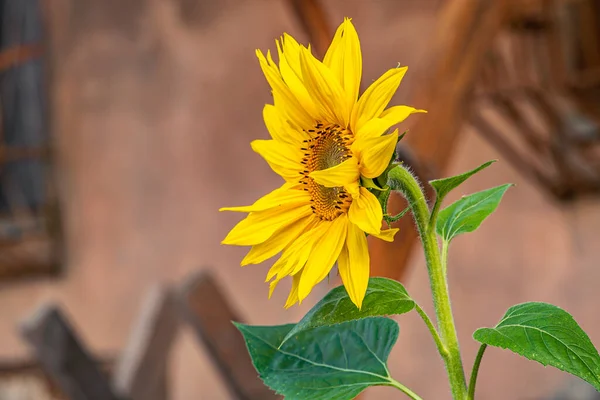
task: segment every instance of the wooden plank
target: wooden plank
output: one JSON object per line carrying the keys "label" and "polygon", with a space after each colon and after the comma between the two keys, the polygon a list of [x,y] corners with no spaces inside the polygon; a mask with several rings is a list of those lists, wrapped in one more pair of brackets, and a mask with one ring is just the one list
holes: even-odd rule
{"label": "wooden plank", "polygon": [[128,342],[116,366],[113,381],[115,391],[121,397],[137,400],[167,400],[167,364],[171,348],[177,334],[179,325],[179,315],[177,310],[175,296],[170,289],[163,286],[156,286],[150,290],[144,302],[136,324],[130,335]]}
{"label": "wooden plank", "polygon": [[541,170],[535,165],[529,162],[521,153],[517,152],[514,148],[493,125],[483,116],[476,112],[471,118],[469,122],[478,132],[482,137],[492,145],[521,173],[552,192],[555,196],[564,197],[568,195],[561,186],[556,184],[552,176],[548,175],[547,171]]}
{"label": "wooden plank", "polygon": [[11,68],[40,57],[43,53],[43,49],[41,45],[36,44],[32,45],[17,45],[0,51],[0,71],[4,71]]}
{"label": "wooden plank", "polygon": [[[402,145],[410,147],[416,159],[420,160],[422,173],[418,175],[422,182],[430,179],[442,177],[459,140],[461,128],[469,114],[469,100],[486,55],[504,22],[506,1],[466,0],[447,1],[440,15],[440,19],[433,41],[429,47],[429,60],[425,69],[419,72],[423,85],[418,85],[408,104],[428,110],[428,114],[414,116],[409,119],[410,131]],[[403,218],[394,225],[400,229],[393,244],[377,240],[370,240],[372,275],[384,276],[397,279],[402,276],[409,260],[417,235],[412,218]],[[399,196],[392,196],[390,206],[393,213],[401,210],[407,205]],[[428,198],[432,198],[432,190],[426,185]]]}
{"label": "wooden plank", "polygon": [[241,321],[240,317],[231,307],[212,276],[207,272],[203,272],[189,278],[182,287],[179,295],[182,317],[195,331],[200,342],[203,343],[214,363],[219,370],[234,398],[241,400],[267,400],[280,398],[263,384],[253,366],[242,336],[232,323],[232,321]]}
{"label": "wooden plank", "polygon": [[497,110],[508,120],[515,126],[517,132],[522,135],[525,143],[529,146],[529,150],[535,153],[547,154],[549,150],[549,145],[541,133],[536,130],[528,120],[524,112],[519,106],[515,104],[514,99],[500,93],[491,97],[491,99]]}
{"label": "wooden plank", "polygon": [[32,347],[36,357],[45,372],[52,378],[67,397],[72,400],[118,400],[117,396],[112,392],[108,381],[99,369],[98,364],[78,338],[71,325],[58,307],[52,304],[43,306],[24,322],[21,327],[22,335]]}

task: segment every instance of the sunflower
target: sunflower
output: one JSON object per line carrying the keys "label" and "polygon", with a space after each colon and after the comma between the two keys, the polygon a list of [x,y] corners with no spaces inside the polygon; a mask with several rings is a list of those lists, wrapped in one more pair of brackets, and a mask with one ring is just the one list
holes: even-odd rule
{"label": "sunflower", "polygon": [[260,50],[256,52],[263,72],[272,90],[274,105],[266,105],[262,113],[272,140],[254,140],[251,145],[285,181],[282,186],[248,206],[221,208],[229,211],[248,212],[248,216],[233,228],[222,243],[232,245],[253,246],[240,265],[260,263],[280,253],[280,257],[269,270],[266,281],[270,283],[269,298],[280,279],[293,276],[292,288],[286,304],[286,308],[306,298],[314,286],[327,277],[335,263],[350,298],[360,308],[367,289],[370,263],[366,234],[392,242],[397,229],[382,230],[382,208],[377,197],[361,184],[381,175],[389,165],[398,139],[398,130],[388,133],[391,127],[419,110],[404,105],[386,108],[406,72],[407,67],[390,69],[378,79],[358,98],[362,71],[362,57],[358,35],[350,19],[345,19],[337,30],[333,40],[322,62],[313,56],[310,49],[301,45],[292,37],[286,34],[276,42],[279,64],[273,61],[270,51],[265,56]]}

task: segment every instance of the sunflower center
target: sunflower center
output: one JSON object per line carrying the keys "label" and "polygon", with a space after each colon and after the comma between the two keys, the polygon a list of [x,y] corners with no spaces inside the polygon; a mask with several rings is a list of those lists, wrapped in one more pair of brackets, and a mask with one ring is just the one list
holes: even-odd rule
{"label": "sunflower center", "polygon": [[311,172],[330,168],[340,164],[351,156],[350,146],[353,136],[350,131],[334,124],[326,125],[317,122],[314,129],[307,130],[311,138],[304,141],[307,145],[301,149],[305,152],[302,162],[305,166],[300,183],[305,184],[305,190],[309,192],[311,199],[313,213],[323,220],[333,220],[342,214],[347,212],[351,202],[351,197],[343,187],[326,187],[317,183],[314,179],[308,176]]}

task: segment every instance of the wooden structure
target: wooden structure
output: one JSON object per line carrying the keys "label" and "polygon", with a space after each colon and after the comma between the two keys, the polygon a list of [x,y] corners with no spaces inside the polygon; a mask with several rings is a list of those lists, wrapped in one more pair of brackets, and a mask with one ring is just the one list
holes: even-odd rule
{"label": "wooden structure", "polygon": [[498,34],[486,56],[473,100],[474,113],[470,121],[477,131],[495,147],[522,173],[558,199],[565,199],[600,190],[600,155],[598,151],[600,140],[600,4],[593,0],[562,1],[546,0],[530,3],[528,7],[515,8],[502,31]]}
{"label": "wooden structure", "polygon": [[169,398],[168,381],[168,361],[171,348],[182,322],[196,331],[200,343],[204,345],[214,364],[223,378],[233,398],[240,400],[274,400],[279,398],[262,383],[253,367],[243,339],[231,321],[240,319],[227,302],[218,286],[210,275],[203,273],[191,277],[179,288],[155,287],[148,294],[125,349],[110,367],[112,379],[109,378],[98,359],[94,357],[77,334],[60,307],[48,303],[34,313],[22,326],[22,333],[33,349],[36,359],[53,384],[70,400],[165,400]]}

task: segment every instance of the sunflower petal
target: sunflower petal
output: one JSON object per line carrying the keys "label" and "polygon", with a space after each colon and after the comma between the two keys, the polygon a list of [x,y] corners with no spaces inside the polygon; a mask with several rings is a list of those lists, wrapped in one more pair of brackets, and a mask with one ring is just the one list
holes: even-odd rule
{"label": "sunflower petal", "polygon": [[270,104],[266,104],[263,109],[263,118],[268,131],[273,139],[296,146],[304,140],[308,135],[304,132],[293,127],[288,123],[281,111],[275,106]]}
{"label": "sunflower petal", "polygon": [[284,226],[278,230],[268,239],[264,242],[254,246],[251,249],[241,262],[241,266],[245,266],[251,264],[258,264],[274,256],[279,253],[298,237],[313,220],[314,216],[312,214],[311,216],[301,219],[294,223]]}
{"label": "sunflower petal", "polygon": [[352,112],[352,119],[351,126],[353,132],[359,132],[364,124],[370,120],[379,117],[388,104],[398,87],[407,70],[407,66],[402,68],[396,68],[389,70],[373,83],[369,87],[361,96],[355,106]]}
{"label": "sunflower petal", "polygon": [[300,62],[300,57],[301,45],[290,35],[284,32],[281,42],[283,51],[286,57],[286,60],[291,69],[295,72],[297,76],[301,77],[302,75],[301,67]]}
{"label": "sunflower petal", "polygon": [[300,162],[303,154],[299,149],[281,142],[274,140],[253,140],[251,144],[252,149],[263,157],[267,162],[274,172],[288,180],[297,181],[300,176],[300,172],[303,168]]}
{"label": "sunflower petal", "polygon": [[271,237],[275,231],[313,213],[309,205],[303,205],[301,206],[281,206],[262,211],[250,213],[249,216],[241,221],[233,228],[222,242],[222,244],[247,246],[246,245],[252,246],[262,243]]}
{"label": "sunflower petal", "polygon": [[394,153],[398,139],[398,130],[396,129],[393,133],[379,137],[370,138],[356,141],[353,145],[353,150],[360,155],[360,172],[362,176],[373,179],[381,175],[388,166]]}
{"label": "sunflower petal", "polygon": [[392,228],[390,229],[383,230],[378,234],[373,234],[371,235],[387,242],[393,242],[395,234],[400,230],[397,228]]}
{"label": "sunflower petal", "polygon": [[380,136],[389,128],[405,120],[410,115],[414,113],[426,113],[426,111],[407,106],[394,106],[384,111],[379,118],[374,118],[365,123],[356,134],[356,138],[368,138]]}
{"label": "sunflower petal", "polygon": [[381,206],[375,195],[371,194],[365,187],[360,187],[360,197],[353,199],[348,215],[350,222],[356,225],[365,232],[371,234],[376,235],[380,233],[383,216]]}
{"label": "sunflower petal", "polygon": [[302,274],[302,270],[295,275],[293,277],[292,286],[288,297],[286,302],[284,306],[286,309],[289,308],[295,304],[299,302],[298,292],[299,284]]}
{"label": "sunflower petal", "polygon": [[292,188],[297,185],[293,183],[285,183],[284,185],[259,199],[250,206],[228,207],[219,208],[219,211],[251,212],[262,211],[275,207],[294,204],[308,204],[310,201],[310,195],[305,191]]}
{"label": "sunflower petal", "polygon": [[271,299],[272,295],[278,284],[281,280],[283,278],[279,278],[275,279],[269,283],[269,289],[268,298]]}
{"label": "sunflower petal", "polygon": [[330,222],[325,222],[328,226],[327,232],[315,245],[303,269],[298,290],[298,296],[300,302],[306,298],[314,286],[324,279],[329,273],[338,258],[345,240],[348,224],[347,216],[343,215]]}
{"label": "sunflower petal", "polygon": [[337,123],[344,128],[348,126],[350,113],[350,109],[344,99],[344,91],[337,79],[330,70],[312,55],[306,48],[302,48],[300,54],[300,61],[304,83],[309,93],[314,100],[317,107],[322,113],[324,118],[331,123]]}
{"label": "sunflower petal", "polygon": [[281,279],[286,276],[290,275],[294,275],[303,268],[310,255],[313,248],[316,244],[327,231],[327,224],[320,221],[301,235],[286,249],[278,260],[274,264],[269,271],[267,275],[266,281],[270,280],[277,274],[277,279]]}
{"label": "sunflower petal", "polygon": [[338,187],[352,184],[358,181],[360,176],[359,169],[358,160],[356,157],[352,157],[335,166],[327,169],[314,171],[309,174],[317,183],[326,187]]}
{"label": "sunflower petal", "polygon": [[[288,51],[291,46],[284,47],[282,42],[276,41],[278,51],[279,63],[279,68],[282,78],[298,101],[311,116],[316,117],[317,115],[314,103],[307,90],[302,80],[301,68],[299,68],[299,53]],[[291,68],[292,63],[296,64],[296,68]],[[289,56],[290,61],[287,60]]]}
{"label": "sunflower petal", "polygon": [[276,106],[282,108],[290,120],[301,129],[305,129],[313,125],[314,119],[303,107],[285,83],[278,69],[271,59],[270,52],[267,53],[267,59],[259,49],[256,52],[261,67],[266,78],[272,89]]}
{"label": "sunflower petal", "polygon": [[359,38],[350,18],[345,18],[343,23],[338,27],[331,44],[325,55],[323,62],[333,73],[337,78],[345,92],[346,100],[351,108],[357,100],[358,96],[362,71],[362,58]]}
{"label": "sunflower petal", "polygon": [[353,303],[360,309],[367,290],[369,279],[370,261],[366,237],[360,228],[351,223],[348,228],[346,243],[338,259],[338,269],[342,280],[348,294]]}

